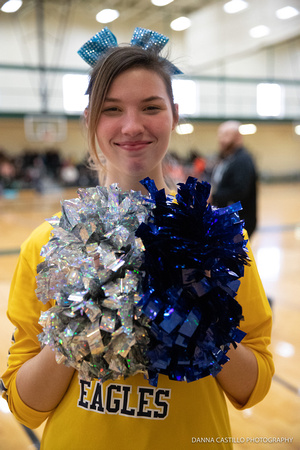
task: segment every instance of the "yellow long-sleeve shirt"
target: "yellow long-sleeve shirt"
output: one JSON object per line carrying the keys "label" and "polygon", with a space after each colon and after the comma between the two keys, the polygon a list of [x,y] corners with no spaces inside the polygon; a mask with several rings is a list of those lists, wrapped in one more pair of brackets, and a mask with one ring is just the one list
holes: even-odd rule
{"label": "yellow long-sleeve shirt", "polygon": [[[88,382],[79,380],[76,371],[66,393],[62,400],[54,410],[47,412],[39,412],[27,406],[19,396],[16,386],[16,377],[18,370],[24,362],[33,357],[41,350],[37,335],[42,331],[38,322],[41,311],[49,309],[54,303],[42,304],[35,295],[36,281],[36,267],[42,260],[40,253],[41,248],[48,241],[51,228],[46,222],[37,228],[22,246],[20,255],[12,283],[8,306],[8,316],[16,329],[8,360],[8,367],[2,378],[5,389],[3,396],[7,399],[10,409],[18,420],[30,428],[35,428],[47,419],[41,446],[44,450],[64,450],[69,447],[73,450],[97,449],[150,450],[172,449],[185,450],[203,442],[206,449],[232,449],[230,425],[224,393],[216,379],[210,376],[191,383],[171,381],[165,376],[160,375],[157,387],[151,387],[141,374],[125,380],[108,381],[101,385],[98,381]],[[262,286],[250,248],[249,255],[252,261],[251,265],[245,267],[245,274],[241,281],[237,299],[242,306],[245,319],[240,326],[247,334],[242,343],[251,348],[257,358],[258,368],[258,377],[256,385],[247,403],[242,406],[235,404],[238,409],[250,407],[263,399],[269,389],[274,369],[271,353],[267,349],[270,342],[271,326],[272,321],[270,308]]]}

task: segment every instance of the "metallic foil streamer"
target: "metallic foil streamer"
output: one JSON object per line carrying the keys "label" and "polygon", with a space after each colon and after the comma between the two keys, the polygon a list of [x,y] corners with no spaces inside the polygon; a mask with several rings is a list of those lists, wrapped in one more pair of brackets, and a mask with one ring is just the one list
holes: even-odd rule
{"label": "metallic foil streamer", "polygon": [[195,179],[190,177],[185,184],[179,184],[175,202],[166,196],[163,191],[158,191],[152,179],[145,179],[142,183],[148,190],[155,205],[145,222],[138,229],[136,235],[142,239],[145,248],[144,261],[141,267],[143,294],[139,303],[143,313],[149,320],[150,327],[149,334],[150,342],[147,348],[149,383],[156,385],[159,374],[166,374],[170,379],[190,382],[209,375],[215,376],[228,360],[227,353],[230,345],[241,341],[245,334],[237,328],[243,318],[241,308],[235,298],[245,266],[248,262],[246,242],[243,237],[243,223],[239,218],[238,211],[242,208],[239,203],[221,209],[213,208],[207,203],[210,187],[208,183],[200,183]]}
{"label": "metallic foil streamer", "polygon": [[[56,306],[41,315],[40,321],[44,331],[38,336],[43,345],[49,345],[54,349],[57,360],[76,368],[80,376],[89,379],[97,378],[103,381],[107,379],[116,379],[120,376],[131,376],[138,370],[146,372],[146,366],[141,354],[141,325],[135,327],[142,312],[137,305],[140,299],[139,290],[139,268],[141,264],[144,248],[141,240],[135,237],[135,233],[140,224],[147,216],[152,206],[138,191],[124,192],[115,184],[108,189],[99,186],[92,188],[78,190],[78,198],[63,202],[61,217],[55,216],[49,220],[53,228],[52,236],[41,252],[45,261],[38,266],[36,295],[45,304],[51,299],[56,299]],[[135,333],[137,329],[139,336],[139,348],[131,356],[129,365],[127,360],[129,352],[136,343]]]}
{"label": "metallic foil streamer", "polygon": [[175,198],[157,189],[153,180],[146,179],[141,182],[149,191],[150,197],[144,198],[138,191],[122,192],[116,184],[107,189],[103,187],[79,189],[78,198],[63,202],[61,218],[55,216],[49,220],[53,228],[52,237],[41,251],[45,261],[38,266],[36,295],[44,303],[55,298],[56,306],[41,314],[40,321],[44,331],[38,336],[43,345],[49,345],[54,349],[57,361],[78,369],[79,377],[89,380],[96,378],[103,382],[133,375],[142,371],[153,386],[157,384],[159,374],[164,374],[173,380],[190,382],[209,375],[215,376],[228,360],[227,353],[230,345],[241,341],[245,334],[238,327],[243,318],[241,308],[235,298],[248,259],[243,234],[243,224],[238,215],[240,204],[220,209],[211,207],[207,202],[210,186],[190,177],[186,183],[180,184]]}

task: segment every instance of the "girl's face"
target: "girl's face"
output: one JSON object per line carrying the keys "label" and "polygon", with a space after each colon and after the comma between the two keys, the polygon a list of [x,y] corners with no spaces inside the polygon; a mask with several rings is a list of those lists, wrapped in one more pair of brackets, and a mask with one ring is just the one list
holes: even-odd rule
{"label": "girl's face", "polygon": [[[177,123],[177,118],[173,117],[171,105],[163,80],[153,71],[141,68],[134,68],[126,71],[115,78],[108,92],[97,128],[97,140],[100,148],[106,159],[107,175],[106,185],[117,182],[122,189],[135,189],[140,180],[146,177],[154,179],[158,188],[165,187],[163,182],[161,162],[164,157],[168,147],[171,132]],[[137,189],[141,189],[141,185],[139,184]]]}

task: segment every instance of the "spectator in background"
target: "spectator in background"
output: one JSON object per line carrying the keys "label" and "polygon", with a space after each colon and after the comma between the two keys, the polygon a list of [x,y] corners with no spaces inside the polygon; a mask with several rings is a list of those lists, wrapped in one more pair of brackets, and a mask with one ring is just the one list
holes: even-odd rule
{"label": "spectator in background", "polygon": [[44,162],[47,169],[47,172],[49,176],[55,180],[59,179],[60,172],[62,165],[60,151],[54,148],[49,148],[46,152],[44,158]]}
{"label": "spectator in background", "polygon": [[0,149],[0,194],[3,189],[9,189],[13,187],[13,184],[15,180],[16,175],[16,171],[15,166],[13,162],[8,156],[5,151],[4,151]]}
{"label": "spectator in background", "polygon": [[250,238],[256,227],[257,221],[257,171],[252,157],[243,144],[243,138],[239,131],[240,122],[235,121],[226,121],[219,126],[218,131],[219,157],[217,163],[213,171],[211,180],[212,190],[211,201],[213,205],[220,207],[225,207],[240,200],[243,209],[240,213],[241,218],[245,221],[245,227]]}
{"label": "spectator in background", "polygon": [[60,180],[64,186],[68,187],[69,186],[76,186],[78,182],[79,174],[79,172],[77,168],[70,158],[66,158],[62,163],[60,171]]}
{"label": "spectator in background", "polygon": [[78,172],[78,176],[77,185],[80,187],[92,187],[98,184],[99,184],[98,175],[96,170],[91,170],[91,168],[89,164],[88,158],[84,157],[76,166],[76,168]]}
{"label": "spectator in background", "polygon": [[189,158],[187,163],[188,175],[190,175],[200,180],[206,180],[206,159],[196,150],[192,149],[190,152]]}

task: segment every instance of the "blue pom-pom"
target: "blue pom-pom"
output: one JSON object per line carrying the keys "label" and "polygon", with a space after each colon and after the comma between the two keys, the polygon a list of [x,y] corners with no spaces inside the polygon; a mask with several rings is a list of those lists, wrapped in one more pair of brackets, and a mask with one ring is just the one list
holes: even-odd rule
{"label": "blue pom-pom", "polygon": [[235,298],[244,270],[244,265],[248,264],[246,245],[243,235],[243,222],[239,219],[240,202],[218,210],[207,203],[211,186],[205,182],[200,183],[195,178],[189,177],[186,183],[180,183],[175,198],[166,196],[163,190],[159,191],[152,180],[146,179],[141,182],[150,192],[150,201],[155,204],[146,221],[136,230],[136,236],[141,238],[145,248],[142,268],[141,295],[139,306],[150,321],[150,343],[147,354],[148,360],[149,383],[156,386],[159,374],[166,374],[170,379],[190,382],[209,375],[215,376],[228,360],[227,353],[230,345],[240,341],[246,334],[237,328],[243,318],[242,309]]}

